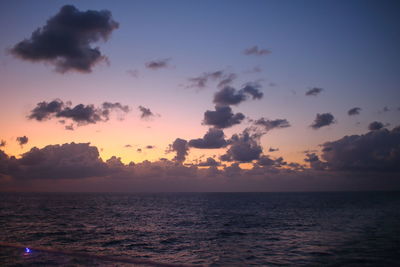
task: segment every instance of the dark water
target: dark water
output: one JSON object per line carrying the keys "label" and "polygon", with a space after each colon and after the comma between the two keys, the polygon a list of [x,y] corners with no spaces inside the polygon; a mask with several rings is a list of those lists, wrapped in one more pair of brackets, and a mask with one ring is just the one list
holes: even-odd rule
{"label": "dark water", "polygon": [[[0,266],[11,266],[35,265],[40,266],[120,266],[131,265],[138,266],[172,264],[216,266],[282,265],[333,266],[400,266],[400,192],[395,192],[346,193],[188,193],[154,194],[22,194],[0,193]],[[34,248],[31,253],[24,253],[24,247]]]}

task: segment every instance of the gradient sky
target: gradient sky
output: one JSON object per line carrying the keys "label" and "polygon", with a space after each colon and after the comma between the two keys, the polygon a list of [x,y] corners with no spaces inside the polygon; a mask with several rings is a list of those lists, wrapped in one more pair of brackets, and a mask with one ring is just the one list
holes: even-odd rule
{"label": "gradient sky", "polygon": [[[0,88],[1,124],[0,139],[7,143],[1,148],[7,155],[19,158],[34,147],[68,143],[90,143],[98,148],[101,157],[104,161],[112,156],[120,157],[123,163],[149,161],[154,162],[162,158],[173,160],[175,153],[165,153],[177,137],[187,140],[202,137],[210,127],[202,124],[205,110],[214,110],[213,95],[220,90],[217,86],[218,81],[209,81],[204,88],[191,88],[189,79],[210,72],[221,71],[238,75],[230,85],[238,90],[249,82],[258,82],[264,95],[262,99],[245,101],[238,106],[231,106],[234,112],[242,112],[247,118],[240,124],[223,130],[227,139],[251,125],[250,119],[287,119],[291,127],[271,130],[259,140],[264,154],[274,158],[283,157],[286,161],[307,165],[304,150],[320,151],[322,143],[338,140],[347,135],[362,135],[368,133],[368,125],[374,121],[382,122],[389,131],[400,124],[400,22],[398,1],[133,1],[41,1],[0,1],[0,8]],[[58,74],[51,63],[31,62],[17,57],[10,52],[16,44],[30,37],[33,31],[45,25],[47,20],[58,13],[61,7],[68,4],[75,6],[79,11],[94,10],[109,10],[119,27],[112,31],[108,40],[92,43],[91,47],[98,47],[109,61],[95,65],[89,74],[74,70]],[[40,121],[27,119],[31,111],[42,101],[49,102],[56,99],[79,104],[100,106],[103,102],[118,102],[132,109],[122,119],[112,113],[109,121],[74,127],[73,131],[67,130],[55,119]],[[191,149],[184,163],[190,164],[215,155],[216,160],[226,149]],[[336,123],[316,129],[310,127],[318,113],[332,113]],[[262,55],[246,55],[243,51],[255,46],[272,52]],[[156,69],[147,68],[145,63],[167,59],[167,67]],[[139,105],[150,109],[156,115],[144,121],[140,116]],[[322,92],[315,96],[307,96],[306,92],[313,88],[323,88]],[[360,115],[350,116],[346,113],[353,107],[361,107]],[[15,139],[26,135],[30,140],[21,147]],[[253,162],[240,163],[241,168],[251,168]],[[269,147],[280,148],[275,152],[268,152]],[[149,144],[155,148],[146,149]]]}

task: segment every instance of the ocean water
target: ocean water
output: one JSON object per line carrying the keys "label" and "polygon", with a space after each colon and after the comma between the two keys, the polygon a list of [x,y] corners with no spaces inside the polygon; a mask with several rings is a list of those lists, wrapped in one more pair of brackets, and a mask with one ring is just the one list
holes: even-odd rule
{"label": "ocean water", "polygon": [[[283,265],[302,266],[400,266],[400,192],[330,192],[326,193],[193,193],[123,194],[89,193],[85,194],[65,193],[0,193],[0,266],[6,266],[200,266],[278,266]],[[25,247],[30,247],[31,253],[25,253]]]}

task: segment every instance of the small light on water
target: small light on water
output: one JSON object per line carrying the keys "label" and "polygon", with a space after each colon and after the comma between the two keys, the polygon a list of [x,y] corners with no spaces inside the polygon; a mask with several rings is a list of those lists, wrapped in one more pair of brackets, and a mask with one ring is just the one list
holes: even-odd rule
{"label": "small light on water", "polygon": [[32,252],[31,251],[29,248],[25,248],[25,252],[28,253]]}

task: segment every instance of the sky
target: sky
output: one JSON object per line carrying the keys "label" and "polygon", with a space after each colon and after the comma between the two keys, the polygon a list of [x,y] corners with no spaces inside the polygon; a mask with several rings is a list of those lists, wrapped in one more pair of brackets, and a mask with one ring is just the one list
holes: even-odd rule
{"label": "sky", "polygon": [[294,191],[385,190],[400,189],[400,74],[400,22],[399,1],[118,1],[0,1],[0,70],[0,126],[0,191]]}

